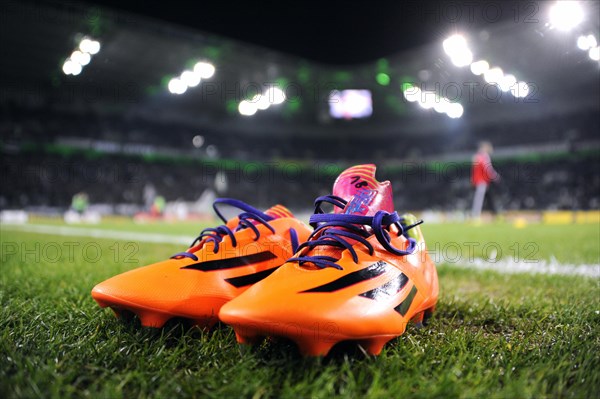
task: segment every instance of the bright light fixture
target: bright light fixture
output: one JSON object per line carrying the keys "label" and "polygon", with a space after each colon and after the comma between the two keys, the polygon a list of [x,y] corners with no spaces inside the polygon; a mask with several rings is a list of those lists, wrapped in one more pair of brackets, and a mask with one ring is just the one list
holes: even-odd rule
{"label": "bright light fixture", "polygon": [[88,53],[90,53],[93,46],[92,44],[92,40],[88,39],[89,38],[86,38],[82,39],[79,45],[79,49],[83,52]]}
{"label": "bright light fixture", "polygon": [[196,87],[201,81],[201,77],[196,73],[192,71],[185,71],[181,74],[180,79],[189,87]]}
{"label": "bright light fixture", "polygon": [[81,40],[77,49],[72,52],[69,58],[63,63],[63,72],[67,75],[71,75],[78,76],[82,71],[82,67],[87,65],[90,63],[92,54],[96,54],[100,49],[100,44],[99,42],[86,37]]}
{"label": "bright light fixture", "polygon": [[187,90],[187,86],[185,82],[178,78],[172,78],[169,82],[168,87],[169,91],[173,94],[183,94]]}
{"label": "bright light fixture", "polygon": [[444,40],[443,45],[444,50],[450,57],[464,49],[468,49],[466,40],[463,36],[459,34],[455,34]]}
{"label": "bright light fixture", "polygon": [[450,118],[454,119],[459,118],[463,115],[464,111],[464,110],[463,106],[459,103],[451,103],[448,110],[447,109],[447,114]]}
{"label": "bright light fixture", "polygon": [[195,148],[199,148],[203,145],[205,140],[203,136],[199,135],[193,136],[192,143]]}
{"label": "bright light fixture", "polygon": [[469,65],[473,60],[473,55],[471,51],[469,49],[465,48],[451,56],[451,60],[454,65],[458,67],[463,67]]}
{"label": "bright light fixture", "polygon": [[584,17],[583,11],[578,1],[557,1],[550,9],[549,16],[551,25],[562,31],[569,31],[578,25],[583,21]]}
{"label": "bright light fixture", "polygon": [[445,98],[441,98],[437,99],[433,107],[436,112],[441,113],[445,113],[449,110],[452,103],[447,99]]}
{"label": "bright light fixture", "polygon": [[577,41],[577,45],[580,50],[584,50],[585,51],[589,50],[592,46],[588,43],[588,37],[586,36],[580,36]]}
{"label": "bright light fixture", "polygon": [[407,101],[412,102],[417,102],[419,106],[425,109],[433,109],[439,113],[445,113],[452,118],[458,118],[463,115],[464,109],[459,103],[453,103],[448,99],[444,97],[439,97],[434,91],[422,91],[416,86],[409,85],[403,92],[403,94]]}
{"label": "bright light fixture", "polygon": [[241,101],[238,107],[238,109],[241,115],[246,116],[251,116],[255,114],[256,113],[258,108],[257,108],[256,104],[246,100],[242,100],[244,101]]}
{"label": "bright light fixture", "polygon": [[497,84],[500,82],[504,75],[502,69],[498,67],[497,67],[487,70],[484,74],[484,78],[488,83],[493,84]]}
{"label": "bright light fixture", "polygon": [[272,86],[263,93],[259,93],[253,96],[251,100],[242,100],[238,106],[238,109],[241,115],[248,116],[254,115],[258,110],[266,110],[272,105],[282,104],[286,98],[285,93],[279,87]]}
{"label": "bright light fixture", "polygon": [[593,60],[595,61],[599,61],[600,59],[600,47],[596,46],[596,47],[590,49],[588,53],[589,57]]}
{"label": "bright light fixture", "polygon": [[473,62],[470,67],[472,73],[476,75],[480,75],[486,72],[489,68],[489,63],[485,60],[478,60],[480,61]]}
{"label": "bright light fixture", "polygon": [[187,91],[188,88],[193,88],[199,85],[203,79],[211,78],[215,72],[215,67],[211,64],[207,62],[199,62],[194,65],[193,70],[184,70],[179,77],[171,79],[168,85],[168,90],[174,94],[182,94]]}
{"label": "bright light fixture", "polygon": [[443,45],[444,50],[449,57],[450,57],[453,64],[458,67],[463,67],[469,65],[473,60],[473,54],[469,48],[467,44],[466,40],[462,35],[456,34],[444,40]]}
{"label": "bright light fixture", "polygon": [[519,81],[510,88],[511,94],[515,97],[517,97],[526,98],[530,91],[529,85],[526,82],[520,81]]}
{"label": "bright light fixture", "polygon": [[79,56],[79,64],[83,66],[88,65],[91,60],[91,55],[88,53],[81,53],[81,56]]}
{"label": "bright light fixture", "polygon": [[63,72],[67,75],[71,75],[73,70],[73,67],[75,63],[69,59],[65,61],[62,68]]}
{"label": "bright light fixture", "polygon": [[215,71],[215,67],[211,64],[207,62],[198,62],[194,67],[194,72],[198,74],[202,79],[208,79],[212,77],[214,75]]}
{"label": "bright light fixture", "polygon": [[86,38],[82,39],[79,45],[79,50],[80,48],[81,52],[88,53],[92,55],[97,54],[100,50],[100,44],[98,41],[90,39],[91,38]]}
{"label": "bright light fixture", "polygon": [[100,42],[96,41],[92,41],[91,47],[89,52],[93,55],[98,53],[100,50],[100,46],[101,48]]}
{"label": "bright light fixture", "polygon": [[268,109],[270,105],[269,100],[267,96],[262,94],[257,94],[252,98],[252,102],[256,104],[258,110],[264,110]]}
{"label": "bright light fixture", "polygon": [[268,99],[268,101],[272,104],[280,104],[284,102],[286,98],[285,93],[279,88],[274,86],[269,88],[265,94],[265,95]]}
{"label": "bright light fixture", "polygon": [[70,59],[74,62],[79,64],[83,66],[87,65],[90,61],[91,57],[89,53],[85,53],[77,50],[71,54]]}
{"label": "bright light fixture", "polygon": [[403,92],[403,94],[407,101],[411,102],[415,102],[420,100],[421,92],[421,90],[417,87],[413,86],[408,88]]}
{"label": "bright light fixture", "polygon": [[511,74],[507,74],[502,77],[499,83],[499,85],[500,89],[504,92],[508,92],[517,82],[517,80],[515,76]]}
{"label": "bright light fixture", "polygon": [[71,75],[75,76],[79,75],[82,71],[82,65],[75,62],[72,62],[71,73]]}

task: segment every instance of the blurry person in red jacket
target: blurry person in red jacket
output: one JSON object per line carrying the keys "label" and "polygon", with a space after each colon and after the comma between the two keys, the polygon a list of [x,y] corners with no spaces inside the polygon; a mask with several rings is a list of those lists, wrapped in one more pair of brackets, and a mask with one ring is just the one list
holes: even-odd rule
{"label": "blurry person in red jacket", "polygon": [[471,179],[472,184],[475,188],[471,215],[473,219],[478,220],[480,219],[483,204],[486,197],[490,203],[493,213],[497,214],[497,208],[493,196],[493,190],[490,190],[490,183],[500,180],[500,177],[493,167],[490,156],[493,152],[493,148],[490,142],[484,141],[479,144],[478,152],[474,155],[473,160]]}

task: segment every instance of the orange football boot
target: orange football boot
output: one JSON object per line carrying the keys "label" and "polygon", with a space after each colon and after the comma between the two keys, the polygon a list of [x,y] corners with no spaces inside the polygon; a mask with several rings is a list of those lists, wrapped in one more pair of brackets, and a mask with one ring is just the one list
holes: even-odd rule
{"label": "orange football boot", "polygon": [[[239,343],[251,343],[263,336],[285,337],[295,341],[304,355],[317,356],[326,355],[335,343],[348,340],[357,341],[369,353],[377,355],[388,341],[402,334],[411,320],[420,325],[433,313],[438,297],[438,281],[436,267],[428,255],[418,221],[411,215],[401,217],[389,208],[392,204],[390,183],[372,181],[364,185],[339,214],[316,214],[311,217],[311,223],[315,228],[308,241],[302,244],[294,257],[267,278],[221,308],[219,318],[234,328]],[[367,181],[359,177],[357,184]]]}
{"label": "orange football boot", "polygon": [[[213,206],[216,213],[226,224],[215,228],[204,229],[186,252],[179,253],[164,261],[129,271],[111,278],[95,286],[91,292],[92,296],[101,307],[111,307],[118,317],[132,312],[138,316],[143,326],[160,327],[170,318],[177,317],[191,319],[194,324],[208,328],[218,321],[217,315],[221,306],[272,273],[294,254],[299,242],[304,242],[312,231],[308,226],[295,218],[284,206],[277,205],[264,212],[235,199],[217,199]],[[219,204],[234,206],[244,212],[227,221],[218,208]]]}

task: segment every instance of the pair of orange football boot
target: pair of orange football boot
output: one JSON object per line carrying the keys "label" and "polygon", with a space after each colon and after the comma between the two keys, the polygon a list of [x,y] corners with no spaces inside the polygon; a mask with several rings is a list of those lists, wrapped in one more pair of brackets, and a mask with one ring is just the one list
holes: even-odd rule
{"label": "pair of orange football boot", "polygon": [[[438,297],[437,269],[428,255],[418,222],[412,215],[399,216],[393,209],[391,183],[375,180],[375,165],[357,165],[342,172],[334,184],[332,196],[319,197],[315,202],[315,213],[310,219],[311,228],[297,219],[283,206],[277,205],[264,212],[234,199],[217,199],[213,207],[225,225],[203,230],[188,250],[174,255],[168,260],[120,274],[97,285],[91,293],[100,306],[112,308],[119,317],[127,313],[137,314],[143,326],[160,327],[171,317],[189,318],[198,326],[209,327],[219,320],[233,326],[239,343],[252,343],[264,336],[291,338],[305,355],[326,355],[334,344],[349,340],[358,341],[370,354],[379,354],[386,342],[403,333],[409,320],[420,324],[432,314]],[[219,205],[229,205],[242,210],[237,217],[227,220],[219,210]],[[323,203],[333,204],[334,212],[326,215],[321,208]]]}

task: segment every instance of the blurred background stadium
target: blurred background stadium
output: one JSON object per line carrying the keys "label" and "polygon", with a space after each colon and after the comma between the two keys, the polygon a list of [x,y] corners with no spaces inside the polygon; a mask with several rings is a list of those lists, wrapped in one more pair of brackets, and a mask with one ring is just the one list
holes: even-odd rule
{"label": "blurred background stadium", "polygon": [[188,218],[206,213],[214,196],[237,197],[264,208],[278,201],[297,211],[308,211],[315,196],[327,193],[336,174],[353,163],[377,163],[379,177],[393,181],[397,209],[431,212],[430,219],[461,218],[468,213],[473,194],[469,182],[471,157],[481,139],[495,144],[494,163],[502,178],[498,201],[506,212],[527,211],[528,218],[543,218],[541,211],[599,210],[600,204],[600,97],[598,49],[599,2],[429,2],[402,2],[374,7],[346,7],[335,2],[323,9],[297,6],[256,10],[251,5],[205,4],[202,13],[187,12],[183,2],[140,8],[125,3],[104,1],[100,3],[7,1],[2,3],[0,89],[1,170],[0,209],[47,215],[64,215],[77,193],[85,193],[94,214],[132,216],[149,212],[155,197],[164,197],[167,217]]}

